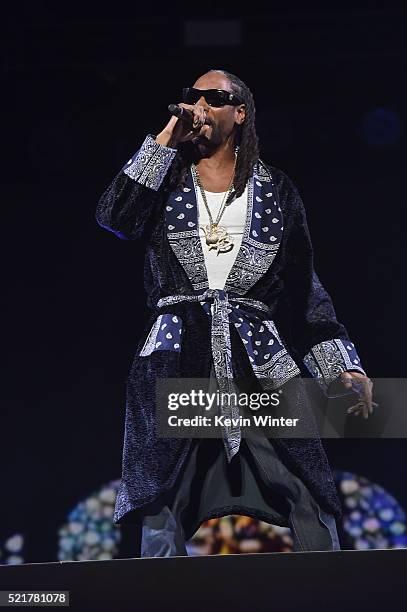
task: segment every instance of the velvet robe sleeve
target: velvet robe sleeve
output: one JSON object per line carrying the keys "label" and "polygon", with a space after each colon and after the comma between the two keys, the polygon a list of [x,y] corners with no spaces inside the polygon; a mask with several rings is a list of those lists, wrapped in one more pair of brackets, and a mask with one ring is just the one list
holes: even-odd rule
{"label": "velvet robe sleeve", "polygon": [[103,228],[112,232],[121,239],[133,240],[141,237],[162,201],[162,186],[177,150],[157,143],[153,135],[148,134],[141,147],[132,157],[116,176],[102,195],[97,205],[95,216],[97,223]]}
{"label": "velvet robe sleeve", "polygon": [[366,375],[354,344],[351,340],[344,325],[338,321],[331,297],[321,282],[314,267],[314,254],[304,206],[300,194],[290,179],[285,175],[285,192],[287,200],[285,204],[288,217],[287,261],[284,272],[286,299],[290,334],[297,351],[297,355],[303,362],[308,370],[321,385],[325,392],[329,391],[330,384],[344,371],[357,371]]}

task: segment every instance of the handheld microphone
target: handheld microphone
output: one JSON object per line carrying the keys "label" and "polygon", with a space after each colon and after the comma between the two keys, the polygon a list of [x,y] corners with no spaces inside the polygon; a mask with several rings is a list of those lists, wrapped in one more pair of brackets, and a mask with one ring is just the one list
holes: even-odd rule
{"label": "handheld microphone", "polygon": [[191,124],[193,123],[193,113],[188,109],[186,109],[175,104],[169,104],[168,109],[172,115],[173,115],[184,121],[185,121]]}
{"label": "handheld microphone", "polygon": [[[171,104],[167,107],[171,114],[188,123],[192,126],[194,117],[192,111],[174,104]],[[210,123],[206,118],[205,120],[204,125],[210,125]]]}

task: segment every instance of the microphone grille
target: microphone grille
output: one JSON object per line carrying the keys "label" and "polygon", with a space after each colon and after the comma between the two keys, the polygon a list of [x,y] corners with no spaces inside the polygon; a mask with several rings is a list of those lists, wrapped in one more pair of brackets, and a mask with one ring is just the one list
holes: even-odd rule
{"label": "microphone grille", "polygon": [[169,104],[171,105],[168,105],[168,109],[170,112],[172,114],[178,117],[182,114],[182,108],[177,105],[173,104]]}

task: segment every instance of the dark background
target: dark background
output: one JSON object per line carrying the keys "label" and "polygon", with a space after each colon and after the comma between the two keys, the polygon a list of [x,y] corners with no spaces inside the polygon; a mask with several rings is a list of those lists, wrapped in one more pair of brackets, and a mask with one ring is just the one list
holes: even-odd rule
{"label": "dark background", "polygon": [[[405,377],[404,279],[406,203],[404,178],[406,163],[406,14],[401,9],[372,3],[347,10],[339,1],[328,8],[274,2],[266,8],[219,10],[219,2],[209,2],[182,12],[155,4],[149,11],[135,2],[66,4],[43,1],[18,3],[3,16],[2,212],[3,280],[2,345],[3,349],[1,426],[3,452],[1,541],[13,533],[23,531],[27,539],[26,561],[54,560],[56,529],[64,522],[67,512],[83,497],[107,481],[120,477],[125,400],[125,382],[147,311],[142,287],[143,243],[120,240],[97,225],[94,216],[97,200],[121,167],[140,146],[146,134],[160,132],[169,118],[167,104],[180,101],[180,90],[211,68],[225,68],[247,82],[255,97],[262,159],[284,170],[300,189],[307,211],[315,253],[316,268],[371,377]],[[406,470],[407,444],[405,440],[356,440],[326,440],[327,451],[333,468],[354,471],[382,485],[407,508]],[[218,26],[203,21],[220,20]]]}

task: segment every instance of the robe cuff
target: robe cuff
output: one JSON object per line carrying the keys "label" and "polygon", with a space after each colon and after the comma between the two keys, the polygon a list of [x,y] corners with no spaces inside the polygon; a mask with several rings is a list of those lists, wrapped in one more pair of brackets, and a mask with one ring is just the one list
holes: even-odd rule
{"label": "robe cuff", "polygon": [[[321,342],[313,346],[303,359],[305,365],[313,376],[321,386],[326,393],[331,383],[344,371],[357,371],[365,375],[366,373],[362,366],[354,344],[351,342],[335,338],[334,339]],[[347,395],[350,391],[344,391],[343,395]]]}
{"label": "robe cuff", "polygon": [[157,191],[161,185],[166,174],[174,158],[177,153],[177,149],[165,146],[157,143],[152,135],[148,134],[141,147],[131,159],[127,163],[123,169],[124,173],[137,182]]}

